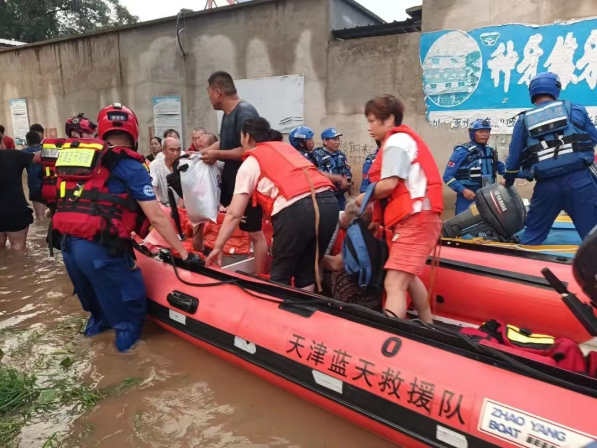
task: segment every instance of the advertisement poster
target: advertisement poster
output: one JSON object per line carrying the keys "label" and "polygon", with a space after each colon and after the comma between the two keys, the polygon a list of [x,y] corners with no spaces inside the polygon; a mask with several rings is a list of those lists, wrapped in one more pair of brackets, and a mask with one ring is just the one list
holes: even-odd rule
{"label": "advertisement poster", "polygon": [[597,121],[597,18],[537,26],[518,24],[510,24],[475,29],[470,31],[446,30],[421,34],[420,57],[423,70],[423,85],[430,124],[436,126],[442,123],[451,123],[452,127],[466,128],[469,122],[479,118],[489,118],[496,132],[510,134],[519,113],[532,107],[528,91],[529,82],[537,73],[549,71],[559,75],[562,85],[561,99],[579,103],[586,107],[592,120]]}

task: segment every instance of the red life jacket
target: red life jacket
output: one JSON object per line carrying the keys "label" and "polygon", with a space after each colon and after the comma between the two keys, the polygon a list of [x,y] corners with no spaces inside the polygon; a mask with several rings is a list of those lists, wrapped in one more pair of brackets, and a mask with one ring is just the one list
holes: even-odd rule
{"label": "red life jacket", "polygon": [[41,191],[42,197],[47,204],[54,204],[57,200],[57,195],[55,165],[62,147],[65,141],[64,139],[44,139],[41,152],[41,164],[43,168],[42,175],[42,187]]}
{"label": "red life jacket", "polygon": [[[507,351],[537,360],[537,357],[544,357],[554,361],[556,366],[566,370],[581,373],[588,373],[587,361],[577,343],[568,338],[555,338],[551,336],[542,334],[535,334],[527,330],[495,320],[491,320],[484,323],[479,329],[469,328],[462,329],[461,332],[470,336],[482,343],[499,348],[500,345],[506,347]],[[526,356],[530,354],[535,356]]]}
{"label": "red life jacket", "polygon": [[[244,153],[244,159],[251,156],[256,158],[259,164],[261,173],[259,181],[265,177],[272,181],[281,196],[288,200],[324,187],[334,188],[333,184],[308,160],[295,149],[286,143],[280,142],[265,142],[259,144],[253,149]],[[266,215],[270,217],[277,197],[268,197],[260,193],[255,189],[253,196],[253,205],[261,205]]]}
{"label": "red life jacket", "polygon": [[371,182],[377,182],[381,180],[382,162],[385,145],[390,136],[399,133],[405,133],[414,139],[418,148],[417,157],[413,160],[412,165],[419,164],[427,180],[427,190],[424,197],[412,198],[404,180],[400,180],[397,186],[389,197],[388,203],[383,214],[379,202],[375,202],[375,221],[380,221],[382,216],[385,227],[389,229],[412,213],[414,204],[419,201],[428,200],[432,211],[441,214],[443,210],[442,180],[436,163],[427,145],[419,135],[406,125],[402,125],[394,128],[389,132],[369,171],[369,178]]}
{"label": "red life jacket", "polygon": [[137,161],[147,167],[143,156],[128,148],[122,147],[109,147],[104,141],[95,139],[69,139],[64,143],[56,164],[58,195],[57,209],[52,221],[53,228],[60,233],[96,242],[101,245],[119,250],[123,250],[133,231],[143,238],[148,234],[150,224],[137,203],[128,193],[114,194],[109,192],[107,185],[112,170],[120,160],[127,158]]}

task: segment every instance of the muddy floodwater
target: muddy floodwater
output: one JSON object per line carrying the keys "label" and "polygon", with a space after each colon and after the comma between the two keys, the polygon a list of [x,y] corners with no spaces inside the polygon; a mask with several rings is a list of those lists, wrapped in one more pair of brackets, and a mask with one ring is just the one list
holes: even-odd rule
{"label": "muddy floodwater", "polygon": [[30,229],[29,251],[25,254],[0,249],[0,366],[8,376],[27,375],[26,392],[19,393],[24,405],[7,413],[0,410],[0,447],[218,447],[294,447],[390,447],[394,445],[224,362],[148,322],[142,340],[130,354],[119,354],[114,346],[112,332],[90,339],[84,338],[80,331],[86,318],[73,291],[59,254],[54,258],[49,257],[45,244],[46,223],[36,223]]}

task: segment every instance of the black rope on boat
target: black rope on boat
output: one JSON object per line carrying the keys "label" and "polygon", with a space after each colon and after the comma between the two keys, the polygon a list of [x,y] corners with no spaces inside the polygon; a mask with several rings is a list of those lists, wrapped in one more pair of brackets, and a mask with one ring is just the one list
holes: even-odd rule
{"label": "black rope on boat", "polygon": [[[215,287],[225,285],[232,285],[237,287],[247,294],[255,298],[269,302],[279,304],[297,305],[322,304],[330,306],[331,304],[323,299],[317,298],[311,300],[297,301],[286,299],[274,299],[254,293],[241,285],[237,280],[230,280],[208,283],[195,283],[187,281],[181,278],[173,256],[169,252],[169,260],[174,270],[175,275],[180,282],[188,286],[195,287]],[[352,305],[358,306],[354,304],[346,304],[341,307]]]}

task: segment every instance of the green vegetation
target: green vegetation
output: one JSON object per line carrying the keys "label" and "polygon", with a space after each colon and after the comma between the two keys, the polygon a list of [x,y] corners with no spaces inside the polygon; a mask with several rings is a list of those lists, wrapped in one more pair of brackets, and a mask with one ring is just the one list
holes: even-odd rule
{"label": "green vegetation", "polygon": [[[5,350],[0,349],[0,447],[12,447],[17,445],[19,435],[24,426],[31,422],[42,420],[50,420],[65,410],[73,419],[94,408],[102,399],[113,396],[119,396],[142,382],[143,378],[126,378],[121,383],[102,389],[95,384],[84,381],[82,377],[87,354],[80,350],[74,338],[81,338],[80,332],[85,320],[77,316],[64,319],[52,328],[23,331],[0,331],[0,344],[6,344]],[[45,441],[44,448],[54,448],[63,446],[59,433],[54,433]]]}
{"label": "green vegetation", "polygon": [[111,27],[131,24],[138,22],[138,17],[132,15],[125,6],[121,5],[119,0],[0,0],[0,38],[9,39],[30,43],[43,40],[85,33]]}

